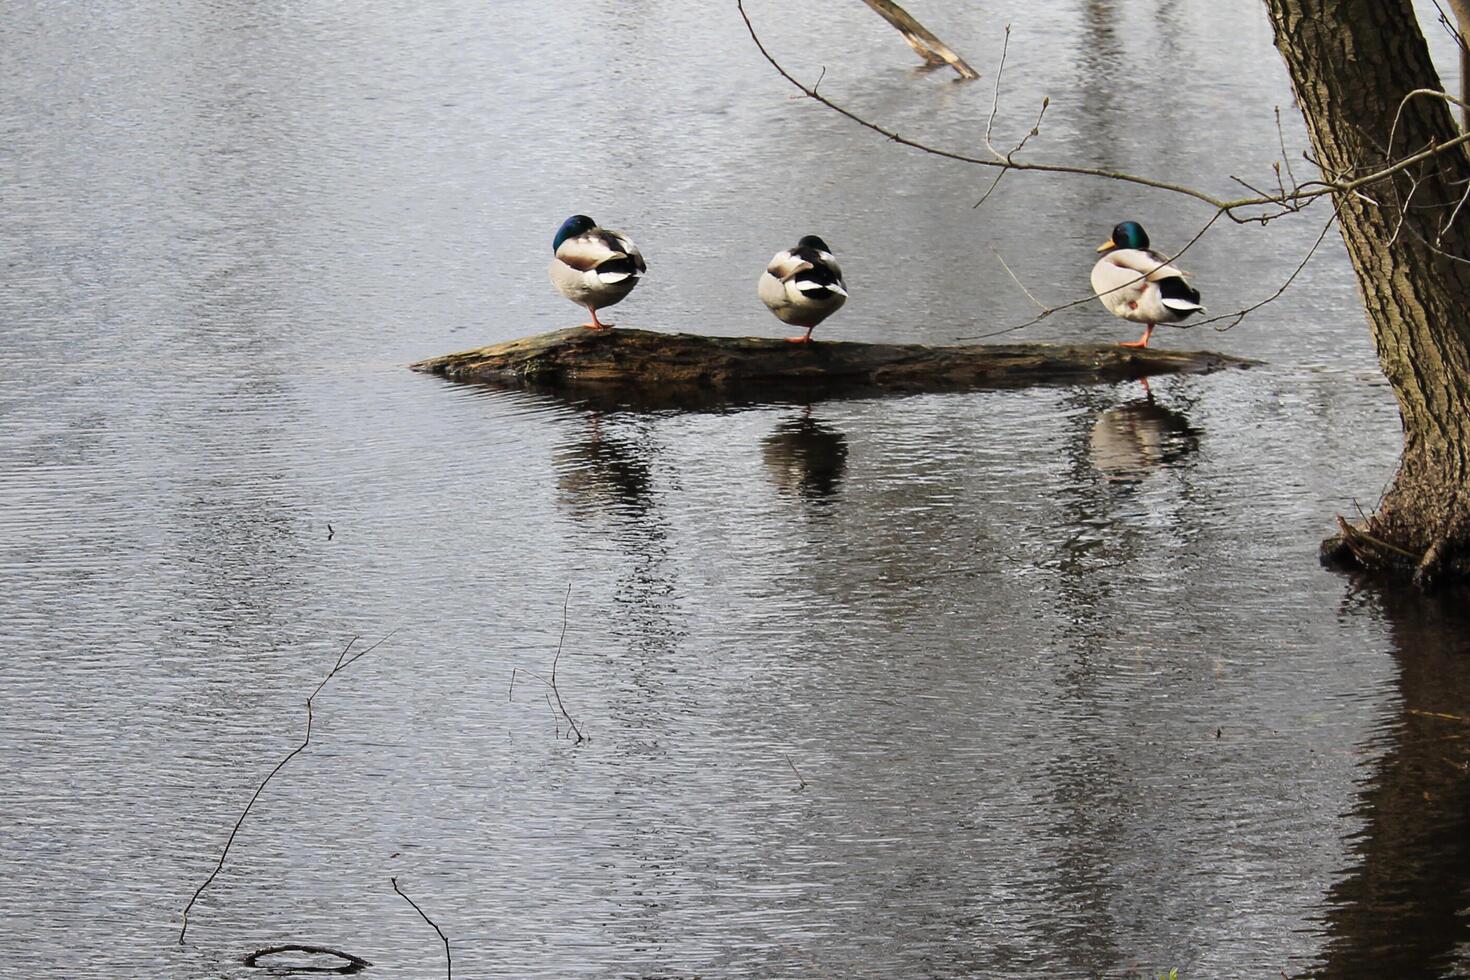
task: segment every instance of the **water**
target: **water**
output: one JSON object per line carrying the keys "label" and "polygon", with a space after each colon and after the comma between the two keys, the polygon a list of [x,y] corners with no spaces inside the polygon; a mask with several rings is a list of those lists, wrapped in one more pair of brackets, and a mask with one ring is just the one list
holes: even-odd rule
{"label": "water", "polygon": [[[439,938],[389,886],[390,875],[445,929],[462,976],[1067,976],[1458,975],[1470,971],[1464,776],[1468,624],[1456,605],[1361,589],[1316,567],[1313,550],[1336,514],[1369,506],[1392,471],[1399,435],[1340,245],[1332,239],[1288,294],[1232,332],[1165,333],[1164,345],[1212,347],[1267,362],[1251,371],[1113,385],[640,414],[446,383],[405,371],[409,360],[577,322],[544,279],[552,233],[575,210],[630,232],[647,254],[651,274],[613,318],[629,325],[738,335],[780,330],[754,299],[754,279],[771,252],[815,231],[838,250],[854,297],[822,336],[940,342],[1026,320],[1035,309],[991,252],[1048,303],[1084,294],[1093,247],[1120,218],[1142,219],[1162,248],[1188,240],[1209,215],[1189,202],[1110,182],[1014,175],[977,211],[989,175],[898,147],[800,101],[756,54],[732,5],[551,4],[8,4],[0,17],[0,557],[4,790],[0,797],[0,929],[12,976],[245,977],[248,952],[278,942],[334,944],[374,962],[368,975],[430,977],[444,968]],[[1304,139],[1257,3],[932,3],[917,12],[986,74],[970,86],[915,72],[900,39],[866,10],[752,0],[750,10],[772,50],[826,93],[908,135],[975,152],[985,125],[1005,22],[1014,24],[995,134],[1013,142],[1052,97],[1036,154],[1192,181],[1218,192],[1270,172],[1279,104],[1293,153]],[[1218,227],[1187,256],[1208,304],[1221,313],[1269,295],[1310,246],[1326,214],[1261,227]],[[304,735],[304,701],[352,637],[384,641],[317,697],[312,740],[262,794],[178,946],[179,917],[257,784]],[[1128,331],[1091,305],[1024,331],[1029,340],[1122,339]],[[585,742],[575,745],[541,683],[562,636],[557,687]]]}

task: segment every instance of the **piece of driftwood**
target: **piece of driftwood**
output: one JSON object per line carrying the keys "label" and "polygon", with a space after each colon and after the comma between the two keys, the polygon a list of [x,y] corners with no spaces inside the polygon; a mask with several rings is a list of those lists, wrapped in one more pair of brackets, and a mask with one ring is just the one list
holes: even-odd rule
{"label": "piece of driftwood", "polygon": [[719,400],[811,400],[830,397],[1117,381],[1170,373],[1205,373],[1229,367],[1248,367],[1255,362],[1211,352],[1127,348],[1116,345],[999,344],[943,346],[825,341],[799,345],[780,338],[722,337],[625,329],[597,331],[576,327],[423,360],[410,368],[463,382],[485,383],[585,397],[610,396],[627,404],[696,404]]}
{"label": "piece of driftwood", "polygon": [[871,8],[898,30],[912,49],[931,67],[938,67],[948,63],[962,79],[970,80],[979,78],[979,73],[935,35],[897,3],[892,0],[862,0]]}

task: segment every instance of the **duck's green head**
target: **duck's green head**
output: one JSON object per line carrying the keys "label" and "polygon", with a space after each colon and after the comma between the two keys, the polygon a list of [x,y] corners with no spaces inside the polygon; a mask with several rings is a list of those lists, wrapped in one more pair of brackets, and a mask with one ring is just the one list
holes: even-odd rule
{"label": "duck's green head", "polygon": [[570,238],[583,234],[596,226],[595,222],[589,216],[578,214],[565,219],[554,238],[553,249],[554,253],[563,242]]}
{"label": "duck's green head", "polygon": [[812,248],[831,254],[831,249],[820,236],[813,235],[808,235],[801,238],[798,243],[798,248]]}
{"label": "duck's green head", "polygon": [[1141,225],[1134,221],[1126,221],[1116,225],[1109,240],[1098,247],[1096,251],[1103,252],[1115,249],[1147,249],[1149,245],[1149,238]]}

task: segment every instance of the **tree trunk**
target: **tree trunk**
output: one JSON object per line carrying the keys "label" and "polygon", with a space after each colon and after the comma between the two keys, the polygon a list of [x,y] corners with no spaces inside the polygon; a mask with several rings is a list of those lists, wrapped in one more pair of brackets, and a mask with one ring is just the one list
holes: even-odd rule
{"label": "tree trunk", "polygon": [[[1470,207],[1449,220],[1470,179],[1470,157],[1461,146],[1360,192],[1337,195],[1341,232],[1354,266],[1381,364],[1399,402],[1405,442],[1400,469],[1377,510],[1362,528],[1342,522],[1343,534],[1324,544],[1323,558],[1378,568],[1408,569],[1426,586],[1442,573],[1470,574],[1470,305]],[[1401,106],[1410,90],[1442,88],[1409,0],[1266,0],[1278,47],[1288,67],[1318,161],[1329,178],[1370,173],[1405,155],[1455,138],[1460,133],[1448,105],[1440,98],[1418,97]]]}

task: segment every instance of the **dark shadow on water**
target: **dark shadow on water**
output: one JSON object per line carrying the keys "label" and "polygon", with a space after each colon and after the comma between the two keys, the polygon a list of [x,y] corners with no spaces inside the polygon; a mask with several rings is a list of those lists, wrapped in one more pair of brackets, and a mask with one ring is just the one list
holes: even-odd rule
{"label": "dark shadow on water", "polygon": [[1414,592],[1373,590],[1353,594],[1354,604],[1380,615],[1389,624],[1398,664],[1401,707],[1380,737],[1387,747],[1370,771],[1354,813],[1365,825],[1352,842],[1353,865],[1328,894],[1323,924],[1328,943],[1321,962],[1305,974],[1316,978],[1470,976],[1470,766],[1470,592],[1426,598]]}
{"label": "dark shadow on water", "polygon": [[846,471],[848,452],[847,438],[827,423],[811,417],[809,406],[801,415],[779,422],[773,432],[762,440],[762,456],[770,480],[780,492],[814,504],[830,502],[837,494]]}

